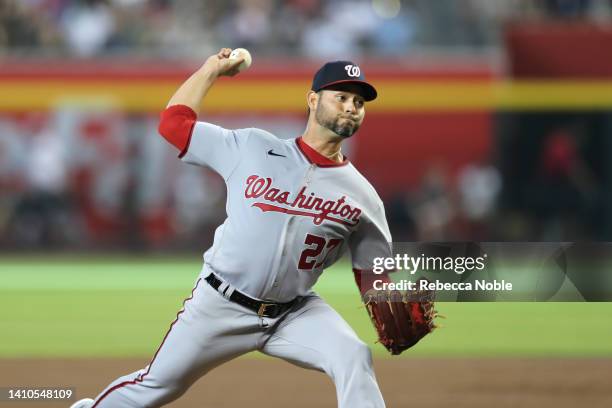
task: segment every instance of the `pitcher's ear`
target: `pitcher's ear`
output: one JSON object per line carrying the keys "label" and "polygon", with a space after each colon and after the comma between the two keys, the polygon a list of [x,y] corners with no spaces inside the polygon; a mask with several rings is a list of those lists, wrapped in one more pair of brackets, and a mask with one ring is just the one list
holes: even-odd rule
{"label": "pitcher's ear", "polygon": [[309,90],[307,94],[307,101],[308,107],[310,111],[315,110],[318,103],[318,100],[320,96],[320,94],[312,90]]}

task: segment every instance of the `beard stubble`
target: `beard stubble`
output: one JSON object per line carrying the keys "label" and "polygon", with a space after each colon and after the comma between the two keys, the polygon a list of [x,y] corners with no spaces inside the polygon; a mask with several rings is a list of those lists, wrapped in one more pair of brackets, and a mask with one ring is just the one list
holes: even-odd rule
{"label": "beard stubble", "polygon": [[333,117],[327,113],[327,110],[323,106],[319,100],[315,114],[315,118],[319,125],[328,129],[343,138],[349,138],[360,128],[360,124],[354,121],[344,119],[344,124],[339,123],[343,118],[337,117]]}

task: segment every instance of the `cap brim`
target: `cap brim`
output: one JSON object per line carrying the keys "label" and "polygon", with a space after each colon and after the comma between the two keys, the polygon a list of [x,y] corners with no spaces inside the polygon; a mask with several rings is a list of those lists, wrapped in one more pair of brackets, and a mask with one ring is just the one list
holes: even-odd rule
{"label": "cap brim", "polygon": [[354,84],[358,86],[360,90],[359,94],[367,101],[371,101],[377,98],[377,91],[372,85],[367,82],[359,80],[340,80],[325,84],[315,91],[319,91],[325,89],[332,89],[335,87],[340,87],[345,84]]}

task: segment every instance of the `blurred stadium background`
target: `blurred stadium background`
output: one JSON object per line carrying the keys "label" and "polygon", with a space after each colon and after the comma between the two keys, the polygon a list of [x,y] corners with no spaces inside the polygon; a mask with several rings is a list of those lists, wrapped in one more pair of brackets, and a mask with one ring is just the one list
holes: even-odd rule
{"label": "blurred stadium background", "polygon": [[305,119],[304,96],[315,69],[326,59],[353,58],[361,62],[382,96],[368,107],[367,121],[348,149],[349,156],[378,189],[385,203],[395,241],[432,240],[609,240],[612,236],[611,143],[612,71],[612,3],[604,0],[500,0],[428,1],[360,0],[226,1],[112,0],[3,0],[0,7],[0,187],[0,250],[202,250],[211,242],[211,231],[224,219],[224,185],[207,171],[179,165],[172,150],[156,133],[157,115],[178,84],[207,57],[222,46],[248,47],[256,60],[251,70],[232,80],[222,80],[206,103],[203,118],[229,127],[260,126],[288,138],[301,134]]}
{"label": "blurred stadium background", "polygon": [[[305,97],[313,73],[325,60],[350,58],[359,62],[379,89],[380,99],[368,105],[365,123],[346,148],[347,154],[383,197],[395,241],[444,240],[463,241],[612,241],[612,0],[232,0],[0,0],[0,322],[3,328],[0,343],[0,385],[65,381],[91,393],[135,365],[119,363],[100,380],[85,382],[93,362],[82,365],[38,358],[133,357],[146,359],[153,353],[200,268],[200,253],[211,244],[213,230],[225,217],[223,181],[207,170],[179,164],[174,150],[157,134],[157,116],[177,86],[212,53],[222,47],[246,47],[254,54],[253,68],[233,79],[222,79],[207,98],[201,118],[231,128],[258,126],[288,138],[301,134],[306,120]],[[535,384],[532,393],[514,395],[522,383],[475,390],[469,406],[609,406],[612,396],[601,384],[610,368],[612,331],[609,304],[488,304],[442,304],[441,311],[452,316],[447,327],[414,349],[407,357],[546,357],[559,359],[554,373],[514,360],[502,360],[498,368],[469,366],[475,382],[489,381],[505,369],[526,380],[572,372],[574,383]],[[375,338],[345,262],[324,274],[318,289],[371,345]],[[454,395],[463,385],[441,383],[437,406],[464,401]],[[405,385],[397,385],[389,406],[408,406]],[[393,374],[410,368],[378,364],[387,388]],[[420,384],[424,405],[432,401],[426,385]],[[461,366],[447,377],[463,379]],[[446,362],[437,362],[435,376],[443,372]],[[565,363],[564,357],[593,359]],[[294,397],[286,405],[301,406]],[[377,358],[386,354],[376,345]]]}

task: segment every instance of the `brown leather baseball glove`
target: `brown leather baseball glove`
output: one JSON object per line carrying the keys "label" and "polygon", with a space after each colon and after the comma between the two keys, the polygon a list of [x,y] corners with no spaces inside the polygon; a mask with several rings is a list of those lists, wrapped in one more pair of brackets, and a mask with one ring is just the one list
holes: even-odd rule
{"label": "brown leather baseball glove", "polygon": [[367,310],[378,334],[379,342],[384,345],[391,354],[396,355],[413,346],[421,339],[437,327],[434,323],[434,318],[440,315],[434,309],[434,303],[435,291],[411,291],[401,292],[396,290],[386,291],[371,289],[364,294],[364,302]]}

